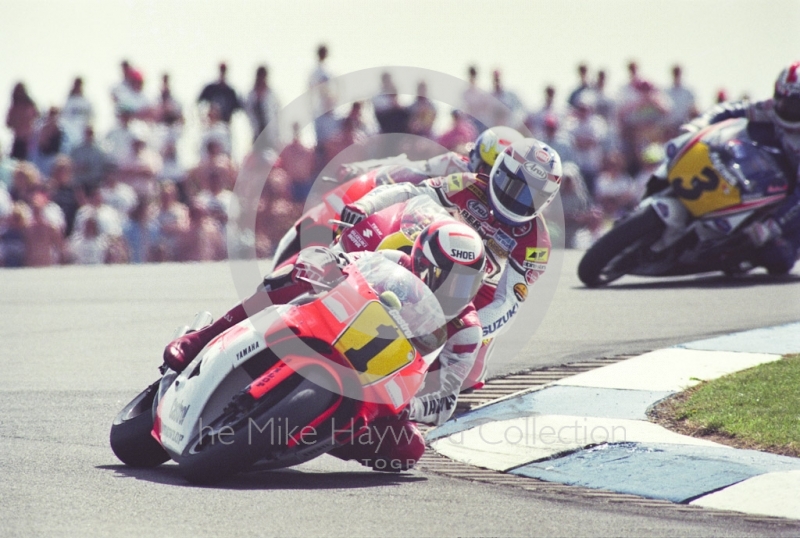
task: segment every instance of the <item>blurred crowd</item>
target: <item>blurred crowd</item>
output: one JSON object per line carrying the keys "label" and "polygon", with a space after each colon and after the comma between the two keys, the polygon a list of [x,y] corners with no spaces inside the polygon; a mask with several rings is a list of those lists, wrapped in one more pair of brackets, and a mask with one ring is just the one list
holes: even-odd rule
{"label": "blurred crowd", "polygon": [[[269,256],[282,235],[302,211],[314,177],[343,149],[358,145],[375,133],[409,133],[435,141],[449,150],[466,153],[479,133],[490,124],[525,128],[557,150],[565,164],[561,193],[566,221],[566,246],[587,247],[611,221],[638,203],[650,171],[663,160],[662,143],[675,135],[679,126],[697,114],[694,93],[683,85],[680,65],[672,68],[672,85],[662,89],[640,76],[636,62],[628,64],[628,82],[612,96],[606,89],[606,73],[579,64],[577,86],[564,97],[558,97],[554,86],[546,86],[542,106],[527,109],[515,93],[504,86],[501,72],[493,71],[491,88],[480,88],[477,68],[470,66],[461,109],[444,109],[427,98],[426,81],[419,81],[414,102],[400,102],[391,73],[383,73],[376,98],[337,107],[333,76],[327,65],[328,49],[320,45],[309,81],[315,143],[306,142],[297,123],[291,134],[279,132],[281,105],[269,82],[268,67],[258,66],[251,89],[242,94],[227,83],[227,64],[219,64],[216,78],[199,90],[196,105],[203,122],[199,146],[191,157],[177,155],[184,132],[184,106],[172,93],[169,74],[162,74],[157,97],[145,95],[143,71],[123,60],[120,80],[110,91],[117,124],[106,133],[94,132],[94,106],[84,95],[82,78],[76,78],[62,107],[39,108],[22,81],[14,86],[6,123],[14,142],[0,152],[0,266],[13,267],[75,263],[85,264],[220,260],[237,253],[227,251],[237,245],[254,245],[259,256]],[[272,167],[259,201],[255,232],[240,227],[233,189],[239,171],[231,156],[231,118],[243,113],[251,125],[253,141],[261,136],[266,148],[278,148],[285,134],[292,141],[271,158]],[[450,117],[436,122],[441,113]],[[181,165],[191,158],[192,166]]]}

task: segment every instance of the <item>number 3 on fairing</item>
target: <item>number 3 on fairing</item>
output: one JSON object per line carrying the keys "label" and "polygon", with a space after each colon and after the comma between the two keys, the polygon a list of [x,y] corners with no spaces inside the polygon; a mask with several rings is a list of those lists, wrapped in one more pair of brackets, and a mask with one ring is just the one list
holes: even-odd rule
{"label": "number 3 on fairing", "polygon": [[414,349],[403,333],[382,305],[376,301],[372,301],[362,311],[333,345],[347,358],[359,374],[359,379],[363,385],[369,385],[395,372],[410,363],[415,356]]}
{"label": "number 3 on fairing", "polygon": [[669,172],[669,182],[678,198],[695,218],[714,211],[737,205],[742,202],[739,189],[729,183],[719,174],[710,158],[709,148],[704,142],[698,142],[687,151],[672,167]]}

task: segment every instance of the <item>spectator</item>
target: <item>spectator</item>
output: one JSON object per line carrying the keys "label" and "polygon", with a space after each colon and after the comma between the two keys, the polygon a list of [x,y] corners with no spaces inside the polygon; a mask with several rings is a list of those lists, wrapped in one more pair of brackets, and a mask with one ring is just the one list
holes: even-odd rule
{"label": "spectator", "polygon": [[161,162],[159,155],[147,146],[143,138],[134,132],[132,143],[132,150],[129,158],[119,161],[117,169],[112,175],[118,176],[120,181],[130,186],[139,198],[153,198],[157,192],[157,183],[156,178],[160,172]]}
{"label": "spectator", "polygon": [[682,80],[682,69],[680,65],[675,65],[672,69],[672,86],[665,91],[671,102],[671,107],[667,116],[665,129],[666,129],[665,137],[668,139],[678,135],[680,126],[688,122],[698,115],[698,111],[696,106],[694,93],[683,85]]}
{"label": "spectator", "polygon": [[158,99],[153,109],[153,120],[169,129],[180,128],[184,122],[183,109],[181,104],[174,98],[170,85],[170,75],[166,73],[162,75],[162,85],[160,90]]}
{"label": "spectator", "polygon": [[723,89],[725,88],[720,88],[717,92],[715,96],[715,102],[716,104],[720,104],[728,101],[728,95],[727,90]]}
{"label": "spectator", "polygon": [[574,162],[575,158],[575,149],[571,138],[569,134],[560,129],[559,117],[553,114],[548,116],[544,120],[544,132],[540,135],[536,135],[537,138],[551,147],[558,153],[563,162]]}
{"label": "spectator", "polygon": [[15,202],[13,208],[4,229],[0,229],[0,261],[4,267],[24,267],[26,258],[26,232],[28,225],[30,210],[24,202]]}
{"label": "spectator", "polygon": [[198,199],[191,201],[189,208],[189,217],[190,221],[189,230],[179,239],[178,256],[178,261],[218,261],[224,259],[226,255],[226,248],[225,239],[217,222],[209,213],[208,208]]}
{"label": "spectator", "polygon": [[446,132],[438,139],[438,143],[449,151],[455,151],[467,155],[467,145],[473,143],[478,134],[473,124],[458,110],[453,110],[451,113],[453,124],[452,128]]}
{"label": "spectator", "polygon": [[596,108],[595,112],[604,118],[608,122],[614,121],[615,104],[614,100],[606,94],[606,86],[607,80],[605,70],[599,70],[597,73],[596,82],[594,87],[594,91],[596,99]]}
{"label": "spectator", "polygon": [[31,141],[34,134],[34,123],[39,115],[36,105],[29,95],[25,86],[21,81],[14,86],[12,93],[12,101],[6,117],[6,124],[11,130],[14,136],[11,152],[11,157],[20,160],[27,160],[30,151]]}
{"label": "spectator", "polygon": [[62,257],[63,229],[46,214],[47,206],[51,203],[44,190],[35,193],[32,198],[30,207],[31,211],[29,222],[25,229],[25,265],[31,267],[48,266],[59,263]]}
{"label": "spectator", "polygon": [[[336,96],[331,83],[333,76],[327,65],[328,51],[327,46],[323,44],[318,47],[317,52],[317,66],[312,72],[309,78],[309,86],[312,116],[316,119],[334,107],[336,103]],[[320,133],[317,131],[317,139],[320,140]]]}
{"label": "spectator", "polygon": [[578,65],[579,84],[570,94],[568,98],[568,104],[575,108],[580,97],[584,92],[593,91],[588,80],[588,67],[584,62]]}
{"label": "spectator", "polygon": [[596,103],[595,96],[592,92],[584,92],[577,100],[576,105],[566,123],[566,131],[571,139],[574,150],[574,161],[579,166],[581,173],[591,192],[593,192],[594,181],[602,166],[609,132],[607,123],[602,117],[594,113],[594,107]]}
{"label": "spectator", "polygon": [[66,225],[65,230],[65,235],[69,236],[72,232],[74,221],[79,205],[73,182],[73,165],[71,159],[64,155],[60,155],[55,160],[52,171],[51,198],[53,202],[60,208],[64,216]]}
{"label": "spectator", "polygon": [[166,142],[162,145],[160,154],[162,161],[162,165],[157,178],[159,182],[169,181],[177,184],[181,184],[185,181],[186,172],[178,157],[177,148],[177,141],[171,140]]}
{"label": "spectator", "polygon": [[473,65],[468,68],[468,77],[469,85],[462,95],[463,103],[462,107],[468,118],[473,124],[477,132],[483,132],[487,127],[484,122],[490,122],[491,120],[493,106],[491,97],[487,92],[479,88],[477,84],[477,78],[478,74],[476,66]]}
{"label": "spectator", "polygon": [[212,174],[217,174],[222,178],[224,187],[228,189],[232,189],[235,183],[237,175],[237,170],[230,157],[223,152],[221,144],[215,139],[212,139],[207,142],[205,155],[197,166],[193,169],[189,171],[185,184],[186,196],[193,196],[201,191],[209,189],[209,176]]}
{"label": "spectator", "polygon": [[206,103],[210,106],[215,104],[218,108],[219,120],[223,122],[227,125],[230,123],[233,113],[237,110],[242,108],[240,100],[235,91],[226,81],[227,67],[226,63],[219,63],[219,77],[217,81],[207,84],[203,89],[198,99],[198,103]]}
{"label": "spectator", "polygon": [[69,251],[71,260],[75,263],[80,264],[99,264],[110,263],[111,259],[110,252],[110,247],[111,239],[108,234],[103,232],[97,218],[92,211],[86,213],[86,217],[81,228],[73,233],[69,241]]}
{"label": "spectator", "polygon": [[308,147],[301,141],[299,123],[295,122],[293,125],[293,140],[283,149],[275,166],[280,168],[285,171],[292,186],[293,198],[296,201],[304,200],[309,192],[313,178],[314,154],[314,150]]}
{"label": "spectator", "polygon": [[129,67],[127,72],[127,76],[119,94],[115,96],[116,110],[118,115],[123,111],[127,112],[134,118],[147,121],[152,119],[153,111],[152,104],[143,91],[144,85],[144,78],[141,72],[133,68]]}
{"label": "spectator", "polygon": [[112,159],[95,140],[95,135],[93,126],[89,125],[85,128],[83,142],[77,147],[73,149],[70,155],[72,159],[75,183],[76,188],[82,188],[90,186],[97,188],[114,167]]}
{"label": "spectator", "polygon": [[420,81],[417,86],[417,97],[415,101],[409,108],[410,115],[408,131],[412,134],[431,139],[433,138],[433,126],[436,120],[437,112],[435,105],[427,98],[427,85],[424,81]]}
{"label": "spectator", "polygon": [[602,209],[607,219],[615,220],[634,208],[637,204],[639,199],[639,192],[635,180],[627,173],[623,154],[618,151],[612,151],[607,155],[602,172],[598,175],[595,186],[595,199]]}
{"label": "spectator", "polygon": [[[560,195],[564,215],[565,229],[565,244],[566,248],[588,247],[598,235],[599,229],[602,222],[602,212],[593,205],[590,194],[577,165],[568,161],[563,161]],[[588,242],[585,236],[589,236]]]}
{"label": "spectator", "polygon": [[[66,228],[66,223],[64,215],[59,206],[51,201],[47,196],[47,189],[37,168],[30,163],[26,162],[20,162],[14,174],[14,178],[12,196],[15,200],[23,201],[30,208],[34,205],[34,201],[39,194],[44,194],[45,203],[41,208],[44,216],[52,226],[58,229],[63,233]],[[30,225],[30,218],[28,222]]]}
{"label": "spectator", "polygon": [[84,96],[83,89],[83,79],[80,77],[76,77],[63,108],[62,108],[60,120],[67,138],[67,146],[71,149],[76,147],[83,143],[86,128],[91,122],[94,116],[93,107],[90,101]]}
{"label": "spectator", "polygon": [[199,192],[196,198],[201,205],[208,211],[209,216],[215,220],[224,235],[228,219],[233,195],[232,191],[225,188],[226,180],[218,170],[212,170],[208,177],[208,188]]}
{"label": "spectator", "polygon": [[51,172],[52,165],[56,158],[66,147],[66,137],[59,123],[60,111],[55,107],[51,107],[47,115],[35,131],[33,138],[33,150],[29,157],[30,159],[44,175],[49,176]]}
{"label": "spectator", "polygon": [[269,87],[267,67],[262,65],[257,68],[253,88],[245,100],[244,109],[250,122],[253,135],[253,143],[266,129],[265,142],[269,148],[277,148],[280,142],[280,130],[279,119],[280,105],[274,91]]}
{"label": "spectator", "polygon": [[373,107],[378,124],[382,133],[404,133],[408,132],[409,113],[408,109],[400,105],[397,94],[397,89],[393,81],[390,73],[384,72],[381,76],[381,86],[380,93],[372,99]]}
{"label": "spectator", "polygon": [[123,228],[123,235],[127,248],[128,259],[132,263],[137,264],[144,263],[154,260],[154,252],[158,241],[157,232],[158,234],[157,225],[151,214],[149,201],[143,199],[138,201],[137,205],[132,209],[126,222]]}
{"label": "spectator", "polygon": [[161,177],[166,177],[172,180],[176,180],[181,176],[183,171],[179,163],[177,149],[179,140],[183,129],[184,119],[182,106],[172,94],[169,75],[165,73],[162,77],[162,84],[158,98],[153,110],[153,118],[155,122],[154,133],[155,142],[153,147],[157,149],[166,171],[162,170]]}
{"label": "spectator", "polygon": [[161,190],[159,196],[159,209],[156,216],[155,222],[157,242],[155,248],[154,261],[174,261],[178,259],[178,244],[181,238],[189,229],[190,222],[188,208],[177,199],[177,191],[176,186],[168,182],[161,185]]}
{"label": "spectator", "polygon": [[116,166],[120,166],[121,164],[130,160],[133,155],[133,144],[135,137],[144,140],[147,136],[146,132],[147,126],[140,122],[134,119],[133,111],[123,105],[118,111],[118,125],[109,131],[106,135],[104,142],[104,149]]}
{"label": "spectator", "polygon": [[653,143],[663,143],[666,139],[665,123],[670,107],[669,98],[648,81],[640,80],[635,89],[636,93],[620,106],[618,113],[618,119],[620,135],[620,143],[627,165],[628,175],[636,176],[641,168],[640,156],[644,148]]}
{"label": "spectator", "polygon": [[127,60],[122,60],[120,65],[122,74],[122,80],[112,88],[111,93],[112,100],[115,105],[115,110],[122,102],[126,100],[127,96],[132,90],[131,76],[133,69]]}
{"label": "spectator", "polygon": [[[499,70],[493,71],[493,90],[492,95],[499,103],[495,102],[493,108],[493,125],[499,125],[508,126],[517,129],[521,126],[524,118],[524,108],[521,102],[515,93],[505,89],[501,80],[501,74]],[[497,105],[502,104],[502,106]]]}
{"label": "spectator", "polygon": [[0,190],[7,190],[11,189],[13,179],[13,175],[18,163],[17,159],[5,156],[1,147],[0,149]]}
{"label": "spectator", "polygon": [[621,88],[618,95],[617,102],[619,107],[626,106],[630,100],[635,99],[638,94],[638,87],[641,81],[639,74],[639,70],[637,62],[633,61],[630,61],[627,66],[629,78],[628,82]]}
{"label": "spectator", "polygon": [[555,88],[551,85],[547,85],[545,89],[544,105],[535,112],[528,114],[525,121],[525,126],[530,130],[534,137],[540,138],[546,132],[545,122],[548,120],[555,123],[556,127],[560,123],[561,117],[561,113],[558,109],[555,103]]}
{"label": "spectator", "polygon": [[259,204],[256,220],[256,239],[257,251],[261,255],[271,256],[283,235],[293,224],[302,213],[303,209],[302,201],[293,200],[291,185],[287,174],[281,170],[273,168],[267,179]]}
{"label": "spectator", "polygon": [[[117,211],[123,223],[129,214],[139,202],[139,197],[134,189],[129,184],[120,182],[119,179],[123,173],[120,169],[109,174],[99,189],[103,204],[110,206]],[[145,195],[142,199],[149,199]]]}
{"label": "spectator", "polygon": [[217,143],[222,153],[230,157],[232,153],[232,139],[230,127],[223,119],[220,108],[215,102],[209,106],[206,121],[203,127],[203,133],[201,139],[201,157],[205,157],[204,153],[208,146],[209,142],[213,141]]}
{"label": "spectator", "polygon": [[[325,146],[325,156],[326,162],[330,162],[342,151],[352,146],[361,145],[365,141],[366,137],[361,120],[361,103],[357,101],[353,103],[349,114],[340,123],[340,127],[333,136],[328,139]],[[354,161],[361,160],[364,156],[359,153],[351,153],[347,156]]]}
{"label": "spectator", "polygon": [[79,200],[81,204],[76,214],[73,229],[73,235],[78,234],[88,238],[85,228],[88,220],[94,219],[99,227],[99,234],[108,239],[114,239],[119,238],[122,234],[122,215],[116,210],[103,202],[102,196],[99,188],[91,187],[86,187],[79,194]]}

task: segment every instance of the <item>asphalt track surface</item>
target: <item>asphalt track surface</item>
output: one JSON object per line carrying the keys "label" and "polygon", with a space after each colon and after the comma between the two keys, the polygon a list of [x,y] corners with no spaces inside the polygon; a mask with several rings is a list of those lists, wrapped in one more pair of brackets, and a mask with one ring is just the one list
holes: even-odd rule
{"label": "asphalt track surface", "polygon": [[[217,316],[238,300],[227,263],[98,267],[69,267],[0,271],[0,336],[2,340],[0,387],[0,535],[163,536],[292,535],[408,536],[501,535],[535,536],[730,536],[799,535],[800,527],[690,512],[680,514],[662,509],[548,495],[508,487],[483,484],[416,471],[397,475],[381,474],[326,456],[290,470],[250,473],[211,488],[190,486],[170,463],[154,470],[131,470],[118,463],[108,446],[108,430],[115,414],[132,396],[156,378],[160,354],[174,327],[188,321],[196,311],[207,309]],[[757,274],[733,280],[711,275],[677,280],[624,279],[604,290],[582,289],[574,273],[581,253],[567,251],[553,301],[536,331],[516,323],[493,356],[492,375],[581,359],[644,351],[688,340],[800,320],[800,274],[776,280]]]}

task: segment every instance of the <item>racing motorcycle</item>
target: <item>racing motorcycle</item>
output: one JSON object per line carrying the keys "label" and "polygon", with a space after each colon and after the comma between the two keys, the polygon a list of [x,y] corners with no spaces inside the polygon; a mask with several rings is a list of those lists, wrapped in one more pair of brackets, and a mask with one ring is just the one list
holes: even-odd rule
{"label": "racing motorcycle", "polygon": [[412,273],[378,254],[368,254],[342,269],[343,279],[335,285],[314,284],[325,291],[306,292],[285,305],[274,305],[235,325],[211,341],[181,374],[162,366],[162,377],[134,398],[117,416],[110,431],[110,444],[117,458],[132,467],[155,467],[172,458],[186,478],[195,483],[213,483],[258,464],[260,468],[281,468],[302,463],[358,439],[376,419],[400,415],[423,383],[428,368],[445,343],[444,315],[433,293]]}
{"label": "racing motorcycle", "polygon": [[719,271],[729,274],[745,273],[753,268],[754,249],[745,232],[748,226],[769,216],[772,209],[788,195],[790,170],[782,150],[758,141],[764,138],[752,131],[746,119],[730,119],[707,127],[696,133],[687,133],[667,143],[667,159],[648,185],[648,195],[632,213],[619,221],[585,253],[578,267],[579,279],[589,287],[603,286],[627,274],[645,276],[674,276]]}

